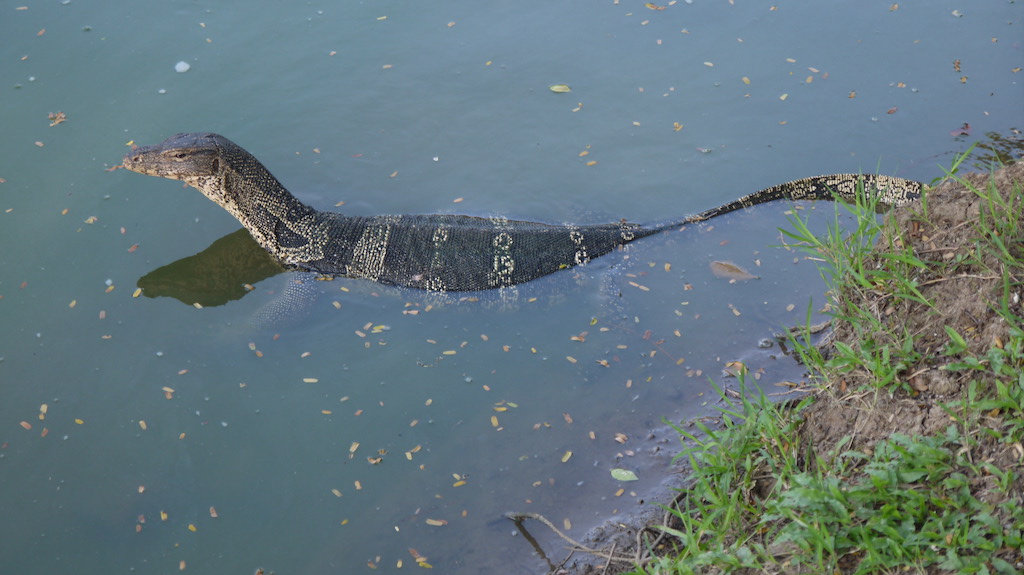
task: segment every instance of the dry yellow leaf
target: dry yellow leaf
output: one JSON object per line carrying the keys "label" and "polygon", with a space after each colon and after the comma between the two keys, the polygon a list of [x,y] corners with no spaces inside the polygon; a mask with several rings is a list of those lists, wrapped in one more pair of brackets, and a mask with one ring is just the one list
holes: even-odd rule
{"label": "dry yellow leaf", "polygon": [[713,261],[710,265],[711,272],[717,277],[732,280],[742,280],[759,279],[759,277],[748,272],[743,268],[731,262],[725,261]]}

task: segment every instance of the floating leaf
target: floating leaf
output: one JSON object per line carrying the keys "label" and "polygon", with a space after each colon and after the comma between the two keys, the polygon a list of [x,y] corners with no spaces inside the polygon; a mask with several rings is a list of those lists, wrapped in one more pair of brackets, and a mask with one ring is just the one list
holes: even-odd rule
{"label": "floating leaf", "polygon": [[736,377],[747,374],[748,370],[747,366],[742,361],[732,361],[726,363],[723,370],[727,376]]}
{"label": "floating leaf", "polygon": [[638,476],[633,471],[619,468],[611,469],[611,474],[614,479],[618,481],[634,481],[638,480]]}
{"label": "floating leaf", "polygon": [[571,89],[568,85],[564,84],[556,84],[549,87],[550,91],[557,93],[567,93],[571,91]]}
{"label": "floating leaf", "polygon": [[759,279],[759,276],[751,274],[741,267],[731,262],[723,261],[713,261],[710,265],[711,271],[716,277],[733,280],[742,280]]}

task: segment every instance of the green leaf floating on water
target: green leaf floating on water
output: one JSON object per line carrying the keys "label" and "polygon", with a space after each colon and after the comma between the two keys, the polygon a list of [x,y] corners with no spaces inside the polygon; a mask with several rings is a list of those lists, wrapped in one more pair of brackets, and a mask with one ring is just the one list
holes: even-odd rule
{"label": "green leaf floating on water", "polygon": [[616,468],[611,470],[611,474],[614,479],[620,481],[634,481],[638,480],[637,475],[632,471],[620,468]]}
{"label": "green leaf floating on water", "polygon": [[564,84],[556,84],[549,87],[552,92],[559,93],[566,93],[571,91],[571,89],[568,85]]}

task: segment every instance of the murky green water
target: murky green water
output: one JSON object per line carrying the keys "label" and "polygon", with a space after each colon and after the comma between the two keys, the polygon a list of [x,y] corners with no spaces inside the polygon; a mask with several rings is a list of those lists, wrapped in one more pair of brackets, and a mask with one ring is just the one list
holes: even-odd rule
{"label": "murky green water", "polygon": [[[608,517],[637,510],[646,494],[662,483],[678,440],[663,425],[710,412],[724,362],[745,360],[770,393],[777,381],[799,377],[799,366],[756,345],[780,326],[802,322],[823,293],[814,264],[776,247],[789,205],[766,206],[637,243],[626,253],[520,287],[516,306],[437,302],[422,294],[341,280],[315,286],[323,294],[289,320],[257,326],[260,310],[288,287],[289,275],[262,280],[251,295],[199,310],[170,297],[131,297],[139,279],[236,231],[239,224],[196,192],[172,182],[114,170],[129,141],[147,145],[181,131],[219,131],[251,150],[304,202],[357,214],[455,212],[554,222],[647,221],[694,212],[778,182],[821,173],[865,170],[930,181],[958,150],[989,131],[1006,135],[1023,124],[1021,3],[780,3],[776,9],[697,0],[651,10],[639,2],[478,3],[165,3],[113,8],[76,0],[3,6],[0,21],[0,158],[0,552],[5,569],[21,572],[250,572],[261,566],[279,573],[343,573],[416,568],[412,548],[442,573],[543,572],[546,566],[500,514],[508,510],[542,512],[578,538]],[[716,259],[737,262],[762,279],[732,284],[714,277],[707,266]],[[641,481],[621,485],[608,474],[614,466],[636,470]],[[817,206],[819,229],[831,218],[832,206]],[[48,114],[60,111],[68,120],[51,128]],[[557,82],[571,85],[568,95],[548,91]],[[950,135],[967,122],[972,136]]]}

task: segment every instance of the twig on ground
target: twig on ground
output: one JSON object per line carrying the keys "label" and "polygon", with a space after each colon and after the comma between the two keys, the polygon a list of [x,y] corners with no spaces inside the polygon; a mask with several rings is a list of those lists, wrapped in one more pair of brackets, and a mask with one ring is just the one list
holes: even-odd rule
{"label": "twig on ground", "polygon": [[564,540],[572,545],[574,549],[582,551],[595,556],[605,558],[611,561],[631,563],[632,559],[625,556],[617,556],[590,548],[582,544],[568,536],[556,527],[554,524],[541,514],[532,512],[509,512],[504,515],[519,525],[525,519],[532,519],[542,523]]}
{"label": "twig on ground", "polygon": [[607,575],[607,571],[612,561],[612,558],[614,555],[617,543],[613,541],[613,544],[609,554],[608,558],[602,571],[602,575]]}

